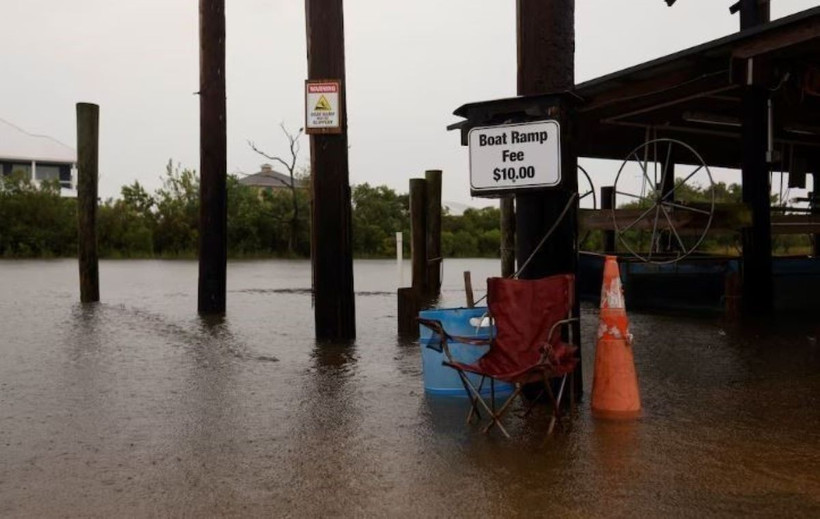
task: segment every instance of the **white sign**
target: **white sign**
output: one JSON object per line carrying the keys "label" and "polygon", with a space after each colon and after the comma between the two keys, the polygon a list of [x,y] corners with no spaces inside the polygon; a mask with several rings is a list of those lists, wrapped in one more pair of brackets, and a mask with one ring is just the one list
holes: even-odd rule
{"label": "white sign", "polygon": [[558,186],[561,180],[560,127],[558,121],[548,120],[535,122],[472,128],[468,135],[471,189],[474,194],[480,196],[482,192],[492,193],[497,191]]}
{"label": "white sign", "polygon": [[341,95],[341,82],[337,80],[324,80],[320,81],[308,80],[306,84],[306,118],[305,129],[306,133],[341,133],[341,109],[340,105]]}

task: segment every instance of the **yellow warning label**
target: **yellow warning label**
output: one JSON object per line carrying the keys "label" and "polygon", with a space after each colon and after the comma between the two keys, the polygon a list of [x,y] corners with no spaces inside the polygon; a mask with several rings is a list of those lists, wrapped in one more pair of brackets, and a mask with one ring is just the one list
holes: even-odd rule
{"label": "yellow warning label", "polygon": [[322,95],[319,99],[314,109],[316,111],[331,111],[332,107],[324,95]]}

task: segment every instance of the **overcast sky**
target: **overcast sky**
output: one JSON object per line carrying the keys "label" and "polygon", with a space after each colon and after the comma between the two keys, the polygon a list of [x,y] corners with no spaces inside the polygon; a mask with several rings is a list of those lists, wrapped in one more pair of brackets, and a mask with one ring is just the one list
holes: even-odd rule
{"label": "overcast sky", "polygon": [[[198,170],[198,0],[0,0],[0,117],[32,133],[45,134],[76,147],[75,102],[82,101],[101,105],[100,194],[104,197],[117,196],[121,186],[137,180],[151,190],[158,187],[168,159]],[[458,119],[451,112],[463,103],[516,95],[515,0],[344,0],[345,15],[351,183],[383,184],[406,193],[409,178],[434,167],[445,170],[443,199],[483,206],[487,202],[470,198],[466,149],[460,146],[459,135],[444,128]],[[227,0],[228,172],[253,174],[265,160],[248,148],[248,139],[273,155],[286,153],[286,141],[278,126],[281,122],[294,131],[303,125],[303,83],[306,76],[304,0]],[[740,21],[727,11],[733,0],[680,0],[670,9],[663,0],[576,0],[576,83],[735,32]],[[819,5],[820,0],[772,0],[773,19]],[[618,165],[591,164],[597,185],[614,180]],[[309,163],[308,139],[303,137],[302,165]]]}

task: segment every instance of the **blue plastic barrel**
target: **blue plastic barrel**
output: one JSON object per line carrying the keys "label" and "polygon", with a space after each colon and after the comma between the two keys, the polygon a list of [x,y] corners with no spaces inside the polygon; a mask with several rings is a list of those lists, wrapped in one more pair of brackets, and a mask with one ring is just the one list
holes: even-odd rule
{"label": "blue plastic barrel", "polygon": [[[420,343],[421,347],[424,389],[427,394],[464,397],[469,397],[455,369],[442,365],[446,357],[440,346],[440,337],[427,327],[420,325]],[[449,335],[485,339],[490,337],[491,330],[485,317],[487,312],[486,306],[474,308],[450,308],[420,311],[420,318],[440,321]],[[489,346],[480,346],[448,341],[448,347],[455,360],[464,363],[473,363],[488,351]],[[510,394],[513,390],[513,385],[496,381],[495,386],[496,395]],[[490,378],[484,381],[481,391],[482,395],[491,395]],[[468,378],[478,387],[481,377],[473,374],[468,374]]]}

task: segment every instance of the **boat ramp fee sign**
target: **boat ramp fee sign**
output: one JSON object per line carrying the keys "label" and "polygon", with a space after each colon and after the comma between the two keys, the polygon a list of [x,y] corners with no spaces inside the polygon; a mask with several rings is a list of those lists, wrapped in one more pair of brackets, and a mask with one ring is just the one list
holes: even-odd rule
{"label": "boat ramp fee sign", "polygon": [[502,191],[550,187],[557,186],[561,182],[560,137],[560,127],[558,122],[553,120],[472,128],[468,134],[471,193],[477,196],[493,194]]}
{"label": "boat ramp fee sign", "polygon": [[309,134],[342,133],[341,94],[341,80],[306,80],[306,115],[305,132]]}

